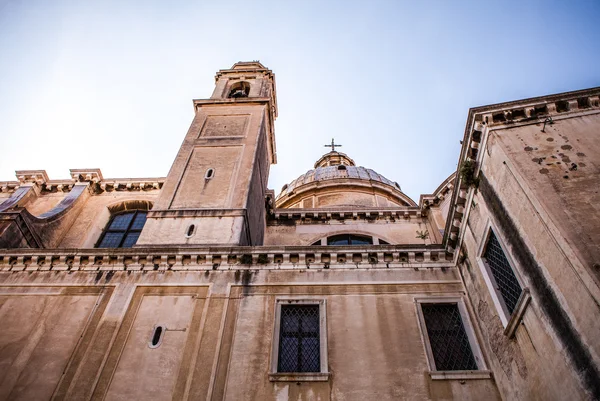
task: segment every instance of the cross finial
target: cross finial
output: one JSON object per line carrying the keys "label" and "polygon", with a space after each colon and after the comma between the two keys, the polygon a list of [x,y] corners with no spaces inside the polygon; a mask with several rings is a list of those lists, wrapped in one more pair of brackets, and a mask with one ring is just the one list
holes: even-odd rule
{"label": "cross finial", "polygon": [[332,137],[331,144],[323,145],[326,147],[331,147],[333,153],[334,151],[335,153],[335,147],[340,147],[343,145],[338,145],[334,143],[334,139]]}

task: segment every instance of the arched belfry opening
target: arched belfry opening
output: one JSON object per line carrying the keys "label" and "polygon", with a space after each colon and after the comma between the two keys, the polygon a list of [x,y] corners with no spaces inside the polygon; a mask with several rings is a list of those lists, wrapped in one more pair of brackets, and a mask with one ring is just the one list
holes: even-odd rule
{"label": "arched belfry opening", "polygon": [[240,81],[242,82],[237,82],[231,86],[231,88],[229,92],[228,98],[245,98],[249,96],[250,90],[250,85],[249,83],[245,81]]}

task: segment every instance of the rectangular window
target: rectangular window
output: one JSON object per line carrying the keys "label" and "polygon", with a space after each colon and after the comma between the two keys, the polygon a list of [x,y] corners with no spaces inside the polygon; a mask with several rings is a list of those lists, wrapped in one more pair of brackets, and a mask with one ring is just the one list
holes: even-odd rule
{"label": "rectangular window", "polygon": [[276,300],[274,334],[269,377],[270,381],[327,381],[329,377],[327,362],[326,304],[325,299],[302,299],[282,297]]}
{"label": "rectangular window", "polygon": [[467,334],[465,330],[459,309],[457,304],[453,303],[430,303],[421,305],[430,346],[435,364],[435,370],[451,371],[456,370],[478,370]]}
{"label": "rectangular window", "polygon": [[495,282],[497,291],[499,292],[503,300],[509,315],[513,313],[516,307],[522,292],[522,289],[514,272],[494,232],[491,229],[488,240],[483,256],[484,259],[487,264]]}
{"label": "rectangular window", "polygon": [[278,366],[278,372],[320,372],[320,348],[319,305],[285,305],[281,307],[281,321]]}
{"label": "rectangular window", "polygon": [[420,328],[430,372],[430,377],[434,380],[459,379],[487,379],[491,377],[491,373],[487,368],[477,341],[465,304],[461,297],[426,297],[415,299]]}

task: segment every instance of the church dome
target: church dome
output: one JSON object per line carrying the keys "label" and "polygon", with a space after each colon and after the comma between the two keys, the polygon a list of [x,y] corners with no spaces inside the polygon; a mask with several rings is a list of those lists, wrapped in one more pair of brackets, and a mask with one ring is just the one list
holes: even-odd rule
{"label": "church dome", "polygon": [[332,151],[321,157],[315,164],[314,168],[283,187],[281,192],[276,199],[276,207],[281,208],[314,208],[338,206],[370,207],[416,206],[415,202],[402,192],[399,184],[390,180],[373,170],[360,166],[356,166],[353,160],[343,153]]}

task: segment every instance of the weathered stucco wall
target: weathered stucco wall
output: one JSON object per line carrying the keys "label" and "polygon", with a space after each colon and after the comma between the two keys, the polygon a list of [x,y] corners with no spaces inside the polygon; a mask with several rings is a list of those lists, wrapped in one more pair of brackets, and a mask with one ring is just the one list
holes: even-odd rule
{"label": "weathered stucco wall", "polygon": [[[600,394],[598,384],[600,313],[598,291],[588,258],[598,250],[598,210],[594,202],[600,181],[597,168],[591,160],[598,159],[598,144],[593,144],[597,132],[590,124],[598,124],[597,117],[587,116],[581,119],[576,118],[557,121],[543,133],[540,125],[533,124],[495,131],[490,134],[483,159],[481,180],[471,208],[464,238],[464,253],[469,256],[460,266],[473,307],[477,312],[494,371],[502,394],[508,399],[580,399],[595,398]],[[490,290],[484,281],[481,255],[489,226],[503,244],[522,284],[531,291],[532,299],[512,340],[507,337],[497,309],[490,295]],[[572,170],[571,163],[585,165]]]}
{"label": "weathered stucco wall", "polygon": [[122,203],[130,207],[136,207],[136,202],[140,201],[145,202],[150,205],[155,201],[161,191],[153,189],[152,191],[128,192],[105,192],[101,194],[92,196],[87,200],[83,208],[74,222],[68,229],[59,245],[60,248],[93,248],[110,220],[111,214],[108,208]]}
{"label": "weathered stucco wall", "polygon": [[[277,270],[264,270],[235,265],[214,271],[208,264],[203,271],[146,271],[0,272],[0,315],[7,330],[0,331],[2,371],[7,372],[0,383],[0,393],[12,399],[100,399],[273,400],[360,400],[369,399],[500,400],[493,379],[467,380],[431,380],[417,319],[415,297],[450,295],[461,297],[464,289],[454,268],[359,268],[338,264],[335,269],[310,269],[284,264]],[[330,379],[324,382],[272,382],[268,375],[273,342],[275,300],[280,296],[326,300],[326,326]],[[148,344],[156,324],[167,327],[159,348],[150,348]]]}
{"label": "weathered stucco wall", "polygon": [[301,221],[280,224],[268,223],[264,245],[310,245],[322,238],[336,234],[349,233],[374,236],[391,244],[427,244],[436,243],[435,238],[431,235],[424,240],[417,237],[417,231],[423,232],[427,231],[431,234],[432,230],[430,223],[427,219],[419,217],[408,219],[397,219],[393,221],[386,219],[368,221],[348,219],[342,221],[332,220],[325,222],[306,223]]}

